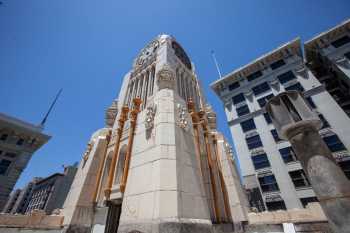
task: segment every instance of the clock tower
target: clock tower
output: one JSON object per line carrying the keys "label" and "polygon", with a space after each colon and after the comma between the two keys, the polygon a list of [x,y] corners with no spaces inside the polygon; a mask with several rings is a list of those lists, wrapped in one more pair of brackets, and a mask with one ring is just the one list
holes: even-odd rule
{"label": "clock tower", "polygon": [[180,45],[172,36],[160,35],[148,44],[135,59],[131,70],[125,76],[118,98],[107,111],[107,125],[93,134],[84,155],[63,210],[65,217],[65,227],[67,232],[123,233],[136,232],[152,233],[169,232],[212,232],[214,227],[218,233],[223,226],[239,229],[240,223],[246,220],[247,202],[240,183],[229,145],[220,132],[216,131],[216,115],[205,100],[192,64],[187,54]]}

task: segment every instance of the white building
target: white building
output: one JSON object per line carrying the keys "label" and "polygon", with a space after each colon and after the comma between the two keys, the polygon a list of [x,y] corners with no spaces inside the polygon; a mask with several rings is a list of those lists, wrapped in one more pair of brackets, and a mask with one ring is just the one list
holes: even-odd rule
{"label": "white building", "polygon": [[0,212],[4,207],[11,192],[22,172],[26,167],[34,152],[47,142],[51,137],[42,132],[43,128],[23,121],[13,117],[0,113]]}
{"label": "white building", "polygon": [[[324,122],[324,126],[320,133],[338,161],[349,159],[350,139],[350,120],[348,116],[306,65],[305,66],[300,40],[297,38],[225,76],[211,85],[212,88],[223,102],[227,118],[240,164],[244,184],[248,192],[250,204],[261,211],[266,209],[270,210],[283,209],[302,208],[308,203],[316,200],[315,195],[289,143],[280,139],[264,107],[268,99],[286,90],[297,90],[302,92],[312,108],[316,111]],[[349,168],[344,167],[346,173],[350,176]]]}

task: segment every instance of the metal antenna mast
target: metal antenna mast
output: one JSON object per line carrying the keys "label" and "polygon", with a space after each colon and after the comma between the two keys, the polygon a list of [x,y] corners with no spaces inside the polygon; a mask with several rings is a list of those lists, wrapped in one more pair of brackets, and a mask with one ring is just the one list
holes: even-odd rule
{"label": "metal antenna mast", "polygon": [[214,62],[216,66],[217,71],[219,75],[220,80],[222,76],[220,70],[217,60],[215,54],[214,50],[211,51],[211,52]]}
{"label": "metal antenna mast", "polygon": [[57,101],[63,89],[61,88],[58,92],[48,111],[43,119],[40,124],[41,127],[44,128],[45,123],[50,113]]}

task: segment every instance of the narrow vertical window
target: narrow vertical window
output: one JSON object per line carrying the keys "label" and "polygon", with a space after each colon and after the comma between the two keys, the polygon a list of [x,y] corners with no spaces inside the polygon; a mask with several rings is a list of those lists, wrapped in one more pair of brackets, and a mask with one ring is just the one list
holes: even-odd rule
{"label": "narrow vertical window", "polygon": [[154,86],[155,72],[155,68],[153,65],[151,73],[152,74],[151,77],[151,84],[150,91],[150,95],[153,95]]}
{"label": "narrow vertical window", "polygon": [[180,95],[180,84],[179,73],[179,69],[176,69],[176,86],[178,94]]}
{"label": "narrow vertical window", "polygon": [[148,94],[148,88],[149,84],[148,86],[149,80],[149,71],[146,72],[145,82],[145,86],[144,99],[144,107],[146,107]]}
{"label": "narrow vertical window", "polygon": [[131,99],[133,94],[134,80],[133,82],[132,80],[131,85],[128,95],[127,105],[130,106]]}
{"label": "narrow vertical window", "polygon": [[[138,82],[139,82],[138,78],[136,78],[135,83],[133,94],[133,95],[132,99],[135,99],[137,95],[138,87]],[[132,102],[131,103],[132,105]]]}

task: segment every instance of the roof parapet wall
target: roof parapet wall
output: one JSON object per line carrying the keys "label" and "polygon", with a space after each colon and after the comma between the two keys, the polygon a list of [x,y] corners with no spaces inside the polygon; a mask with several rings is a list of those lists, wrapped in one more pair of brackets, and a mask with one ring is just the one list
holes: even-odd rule
{"label": "roof parapet wall", "polygon": [[242,77],[245,77],[259,70],[263,70],[272,63],[281,59],[284,59],[294,55],[302,57],[302,52],[300,38],[298,37],[284,44],[270,52],[265,54],[244,66],[241,67],[226,75],[220,79],[214,82],[210,85],[213,90],[218,94],[219,89],[223,87],[223,84],[228,84]]}

